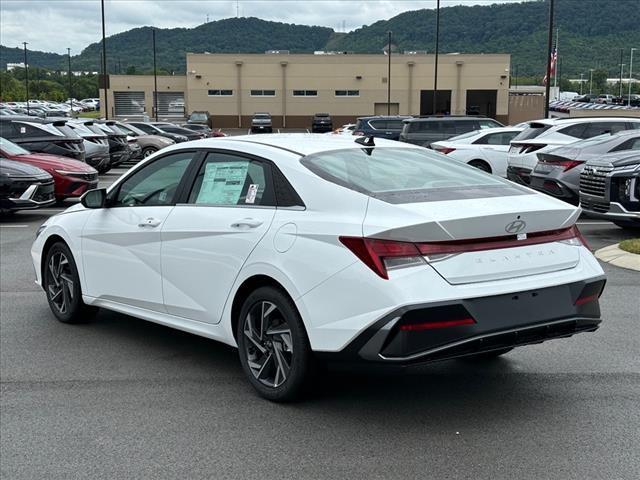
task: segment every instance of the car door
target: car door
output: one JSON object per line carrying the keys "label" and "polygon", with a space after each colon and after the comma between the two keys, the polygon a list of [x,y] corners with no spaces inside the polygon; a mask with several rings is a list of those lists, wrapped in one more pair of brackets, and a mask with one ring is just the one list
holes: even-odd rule
{"label": "car door", "polygon": [[473,143],[480,145],[485,155],[485,159],[491,163],[493,173],[506,178],[506,170],[508,162],[508,154],[511,141],[520,131],[506,131],[497,133],[488,133]]}
{"label": "car door", "polygon": [[162,293],[160,250],[161,230],[166,218],[174,207],[177,196],[184,187],[182,181],[189,166],[198,154],[195,150],[171,153],[156,159],[135,171],[118,185],[108,196],[108,207],[92,211],[83,230],[82,239],[83,262],[85,274],[85,295],[145,309],[164,312]]}
{"label": "car door", "polygon": [[203,158],[193,180],[193,186],[184,197],[184,203],[178,203],[166,219],[162,229],[162,252],[163,292],[166,311],[171,314],[202,322],[218,323],[231,288],[243,265],[255,247],[269,229],[275,213],[274,191],[272,185],[270,164],[265,161],[233,152],[211,151]]}

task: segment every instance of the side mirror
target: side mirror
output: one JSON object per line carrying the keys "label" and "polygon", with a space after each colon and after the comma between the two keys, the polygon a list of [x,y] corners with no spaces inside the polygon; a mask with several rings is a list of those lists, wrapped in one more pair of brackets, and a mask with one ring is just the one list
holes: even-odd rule
{"label": "side mirror", "polygon": [[86,208],[92,209],[103,208],[105,207],[107,194],[105,188],[96,189],[90,190],[83,194],[79,202]]}

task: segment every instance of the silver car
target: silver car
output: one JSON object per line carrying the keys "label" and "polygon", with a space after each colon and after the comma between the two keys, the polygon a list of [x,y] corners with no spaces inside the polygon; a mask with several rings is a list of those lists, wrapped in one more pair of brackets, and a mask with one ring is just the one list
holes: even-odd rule
{"label": "silver car", "polygon": [[592,159],[596,159],[607,153],[640,150],[640,129],[620,131],[614,135],[606,134],[554,148],[538,154],[538,162],[532,173],[530,186],[537,190],[576,205],[579,201],[579,190],[580,176],[586,162]]}

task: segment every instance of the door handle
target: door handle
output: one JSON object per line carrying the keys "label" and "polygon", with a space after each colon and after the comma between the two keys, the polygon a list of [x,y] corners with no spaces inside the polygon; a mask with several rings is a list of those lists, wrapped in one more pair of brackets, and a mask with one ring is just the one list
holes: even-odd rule
{"label": "door handle", "polygon": [[138,224],[138,226],[142,228],[147,227],[155,228],[161,224],[161,221],[152,217],[147,218]]}
{"label": "door handle", "polygon": [[246,218],[237,221],[231,224],[232,229],[233,228],[256,228],[262,225],[263,221],[258,220],[251,218]]}

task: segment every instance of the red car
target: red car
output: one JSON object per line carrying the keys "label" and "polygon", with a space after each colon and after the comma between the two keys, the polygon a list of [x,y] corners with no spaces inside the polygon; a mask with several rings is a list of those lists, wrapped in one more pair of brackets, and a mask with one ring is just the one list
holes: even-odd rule
{"label": "red car", "polygon": [[54,178],[56,200],[60,201],[69,198],[79,197],[87,191],[96,188],[98,184],[98,172],[94,168],[83,162],[65,157],[41,153],[32,153],[13,143],[0,137],[0,156],[7,159],[32,165],[48,172]]}

